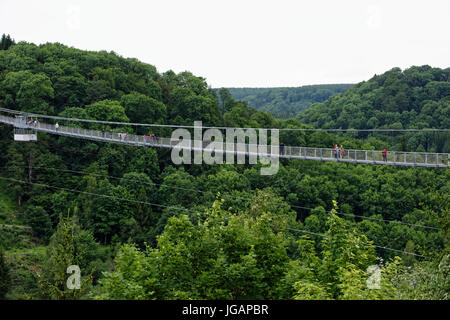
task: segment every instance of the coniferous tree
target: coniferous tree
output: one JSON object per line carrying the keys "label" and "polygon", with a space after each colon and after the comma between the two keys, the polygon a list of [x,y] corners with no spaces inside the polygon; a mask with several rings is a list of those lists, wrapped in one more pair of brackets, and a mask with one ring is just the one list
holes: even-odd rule
{"label": "coniferous tree", "polygon": [[[73,217],[61,218],[56,231],[52,236],[46,254],[46,261],[43,267],[42,272],[39,276],[39,282],[41,290],[41,294],[46,298],[60,300],[71,300],[80,298],[86,291],[89,287],[92,280],[91,275],[85,276],[80,280],[80,289],[72,289],[67,287],[67,280],[69,276],[67,272],[68,267],[73,265],[81,267],[82,276],[86,265],[85,258],[88,253],[86,248],[89,247],[80,243],[80,239],[84,238],[76,216]],[[91,236],[91,242],[94,240]]]}
{"label": "coniferous tree", "polygon": [[25,214],[26,223],[31,227],[37,236],[45,241],[47,241],[51,235],[52,229],[52,225],[51,220],[49,215],[42,207],[38,206],[31,206],[26,209]]}
{"label": "coniferous tree", "polygon": [[11,38],[9,34],[7,35],[3,34],[0,41],[0,50],[6,50],[10,47],[15,44],[15,41]]}

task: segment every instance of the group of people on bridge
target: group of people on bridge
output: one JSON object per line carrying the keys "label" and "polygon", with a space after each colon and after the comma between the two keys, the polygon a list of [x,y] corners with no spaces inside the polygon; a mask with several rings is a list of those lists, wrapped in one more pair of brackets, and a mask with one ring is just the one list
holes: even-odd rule
{"label": "group of people on bridge", "polygon": [[39,122],[37,118],[34,121],[31,117],[27,122],[27,125],[37,127],[39,124]]}
{"label": "group of people on bridge", "polygon": [[[153,144],[154,142],[158,143],[158,137],[154,134],[150,133],[147,137],[147,135],[143,135],[144,144],[145,143],[149,143]],[[129,134],[126,132],[121,132],[117,133],[118,136],[121,141],[128,141],[129,139]],[[109,132],[109,137],[107,138],[113,139],[113,132],[111,129]],[[106,138],[106,133],[104,129],[102,129],[102,137],[105,138]]]}
{"label": "group of people on bridge", "polygon": [[[335,144],[333,148],[335,157],[337,159],[343,159],[345,154],[345,150],[342,144],[339,148],[337,144]],[[382,152],[383,160],[385,162],[387,162],[387,152],[388,152],[386,148],[384,148]]]}
{"label": "group of people on bridge", "polygon": [[149,143],[153,144],[154,142],[158,143],[158,138],[156,134],[154,134],[150,133],[148,136],[144,135],[143,137],[144,141],[144,143]]}
{"label": "group of people on bridge", "polygon": [[342,144],[339,148],[337,144],[335,144],[334,148],[335,158],[338,159],[338,158],[342,159],[344,158],[345,150]]}

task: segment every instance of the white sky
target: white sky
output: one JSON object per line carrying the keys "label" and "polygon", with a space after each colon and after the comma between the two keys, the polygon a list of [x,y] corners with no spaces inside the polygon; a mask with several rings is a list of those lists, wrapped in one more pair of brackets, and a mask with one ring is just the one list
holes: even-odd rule
{"label": "white sky", "polygon": [[313,0],[309,1],[291,0],[185,0],[139,1],[95,0],[49,1],[0,0],[0,33],[9,33],[15,40],[37,43],[58,42],[81,49],[113,51],[125,57],[133,57],[156,66],[160,73],[170,69],[176,72],[188,70],[198,76],[205,77],[211,87],[269,87],[332,83],[355,83],[384,72],[394,67],[406,68],[412,65],[429,65],[442,68],[450,67],[450,0],[444,0],[377,0]]}

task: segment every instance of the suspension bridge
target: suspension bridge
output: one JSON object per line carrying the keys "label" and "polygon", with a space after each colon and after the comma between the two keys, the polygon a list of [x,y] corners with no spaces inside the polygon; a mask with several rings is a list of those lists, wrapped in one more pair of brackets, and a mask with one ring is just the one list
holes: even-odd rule
{"label": "suspension bridge", "polygon": [[[346,163],[403,166],[443,168],[450,167],[450,153],[436,153],[389,151],[384,158],[382,150],[360,150],[346,149],[341,155],[331,148],[321,148],[294,146],[264,146],[245,143],[233,143],[233,147],[229,148],[229,143],[223,143],[223,148],[217,149],[217,142],[192,140],[188,143],[179,139],[163,137],[151,137],[144,135],[140,135],[82,128],[75,126],[68,126],[58,125],[41,121],[30,121],[30,117],[42,119],[51,118],[59,118],[75,122],[81,119],[54,117],[37,114],[29,114],[14,110],[0,108],[0,123],[14,126],[14,136],[16,141],[36,141],[38,132],[89,140],[130,145],[142,147],[155,147],[198,151],[232,153],[236,155],[241,154],[247,156],[274,157],[289,159],[297,159]],[[119,124],[112,122],[89,120],[83,120],[95,123],[108,124]]]}

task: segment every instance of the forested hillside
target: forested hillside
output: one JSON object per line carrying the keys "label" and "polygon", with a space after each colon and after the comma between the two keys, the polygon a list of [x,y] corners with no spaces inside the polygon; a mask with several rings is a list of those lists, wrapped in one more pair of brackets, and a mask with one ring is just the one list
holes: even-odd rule
{"label": "forested hillside", "polygon": [[322,85],[313,85],[297,87],[275,88],[227,88],[234,99],[247,102],[249,106],[258,110],[269,112],[277,118],[285,119],[295,117],[297,113],[307,108],[312,104],[318,102],[323,102],[333,95],[345,92],[354,85],[351,84],[326,84]]}
{"label": "forested hillside", "polygon": [[[0,124],[0,298],[15,299],[448,299],[450,182],[447,169],[361,165],[341,163],[282,159],[277,175],[260,176],[260,165],[174,165],[167,149],[140,147],[97,142],[39,133],[37,142],[13,142],[12,127]],[[205,125],[243,127],[286,128],[312,128],[297,119],[278,120],[269,113],[249,107],[246,102],[234,99],[228,91],[211,89],[204,79],[189,72],[158,72],[154,66],[110,52],[89,52],[54,43],[40,45],[12,42],[0,50],[0,107],[52,115],[109,121],[193,125],[193,120],[202,120]],[[394,148],[398,137],[291,131],[281,131],[279,139],[287,145],[329,147],[337,143],[349,148],[370,149]],[[415,87],[423,101],[428,99],[438,107],[447,101],[442,92],[445,81],[431,80]],[[169,135],[168,128],[136,128],[132,126],[88,124],[89,128],[131,133]],[[78,264],[82,275],[81,290],[66,287],[66,268]],[[377,264],[383,270],[379,291],[367,287],[368,267]],[[318,110],[338,99],[346,99],[373,79],[311,109]],[[392,91],[384,91],[389,81],[378,88],[389,102]],[[443,118],[435,119],[434,112],[428,121],[439,121],[439,127],[448,126]],[[430,72],[443,76],[449,71],[424,68]],[[326,111],[332,122],[340,114]],[[315,125],[317,120],[303,120]]]}
{"label": "forested hillside", "polygon": [[[300,122],[309,124],[316,128],[365,129],[422,129],[426,128],[445,129],[450,128],[450,68],[445,69],[433,68],[429,66],[422,66],[418,67],[412,67],[403,71],[399,68],[395,68],[381,75],[377,75],[369,80],[359,83],[342,95],[334,96],[322,103],[316,103],[306,110],[299,113],[297,118]],[[389,135],[384,135],[384,140],[389,141],[393,149],[408,151],[450,152],[450,135],[446,133],[429,133],[397,134],[393,132]]]}
{"label": "forested hillside", "polygon": [[420,66],[403,70],[395,68],[381,75],[377,75],[369,80],[359,83],[342,95],[335,96],[322,103],[317,103],[299,114],[297,118],[302,122],[321,128],[352,128],[361,129],[384,128],[450,128],[450,68],[445,69],[433,68],[429,66]]}

